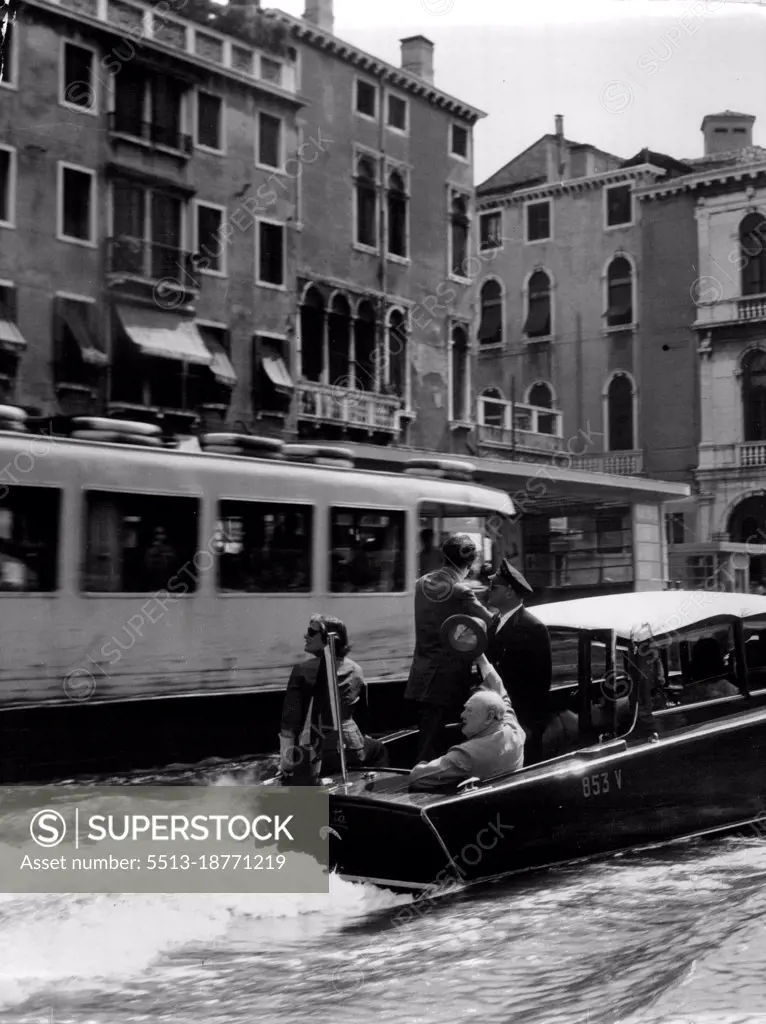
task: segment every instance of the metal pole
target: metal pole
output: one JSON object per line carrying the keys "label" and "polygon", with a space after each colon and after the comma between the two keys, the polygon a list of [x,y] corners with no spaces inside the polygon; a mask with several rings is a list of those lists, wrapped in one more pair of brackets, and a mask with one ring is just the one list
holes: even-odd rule
{"label": "metal pole", "polygon": [[348,777],[342,726],[341,703],[337,675],[335,656],[335,642],[338,634],[330,632],[326,634],[324,657],[327,675],[330,700],[334,721],[338,734],[338,743],[341,772],[344,785],[348,785]]}
{"label": "metal pole", "polygon": [[515,375],[511,377],[511,457],[513,461],[516,456],[516,380]]}

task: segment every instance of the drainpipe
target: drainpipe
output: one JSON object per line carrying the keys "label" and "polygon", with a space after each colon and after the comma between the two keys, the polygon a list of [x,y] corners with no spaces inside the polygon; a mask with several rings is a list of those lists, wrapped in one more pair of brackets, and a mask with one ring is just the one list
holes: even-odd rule
{"label": "drainpipe", "polygon": [[510,390],[511,396],[511,450],[512,460],[516,459],[516,421],[515,417],[516,407],[516,380],[515,375],[511,377],[511,386]]}
{"label": "drainpipe", "polygon": [[[386,254],[387,248],[386,225],[386,168],[385,145],[385,98],[384,71],[380,69],[378,73],[379,85],[378,135],[379,165],[379,176],[380,180],[379,191],[380,196],[378,225],[379,243],[379,258],[378,277],[381,294],[381,314],[378,326],[378,348],[381,358],[378,364],[378,374],[384,373],[388,363],[386,319],[387,299],[387,263]],[[382,384],[379,378],[379,388]]]}

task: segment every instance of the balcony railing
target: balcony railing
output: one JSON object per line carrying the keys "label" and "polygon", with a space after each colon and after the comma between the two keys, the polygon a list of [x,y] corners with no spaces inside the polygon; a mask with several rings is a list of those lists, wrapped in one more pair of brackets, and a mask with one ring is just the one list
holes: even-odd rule
{"label": "balcony railing", "polygon": [[177,130],[154,122],[148,122],[116,112],[110,112],[108,116],[108,124],[110,133],[124,135],[134,138],[155,146],[162,146],[186,155],[190,155],[192,151],[192,137]]}
{"label": "balcony railing", "polygon": [[744,298],[737,300],[737,307],[738,319],[743,320],[759,320],[766,319],[766,294]]}
{"label": "balcony railing", "polygon": [[736,296],[728,298],[719,298],[717,293],[713,292],[711,287],[709,294],[701,292],[697,304],[697,317],[696,326],[700,327],[722,323],[738,323],[761,322],[766,320],[766,293],[761,293],[745,296]]}
{"label": "balcony railing", "polygon": [[192,254],[176,247],[127,236],[118,236],[107,239],[107,273],[111,275],[122,275],[147,281],[170,281],[187,290],[199,290],[199,279],[192,260]]}
{"label": "balcony railing", "polygon": [[[278,86],[282,91],[295,93],[297,89],[296,69],[294,62],[284,59],[277,61],[267,47],[263,50],[196,21],[168,15],[167,11],[172,4],[162,10],[163,4],[144,4],[127,0],[50,0],[62,8],[71,10],[94,21],[104,23],[136,42],[153,44],[191,56],[195,60],[250,80],[259,80],[269,85],[276,84],[274,64],[281,64]],[[184,4],[175,4],[180,13]]]}
{"label": "balcony railing", "polygon": [[717,444],[701,444],[699,450],[699,462],[698,469],[703,470],[726,470],[753,469],[766,467],[766,441],[754,441],[750,442]]}
{"label": "balcony railing", "polygon": [[643,472],[643,450],[626,451],[599,453],[586,456],[573,456],[571,469],[615,475],[635,475]]}
{"label": "balcony railing", "polygon": [[[511,404],[495,400],[483,401],[479,399],[479,420],[478,433],[480,442],[486,445],[510,449],[515,447],[554,452],[561,450],[563,443],[563,416],[560,411],[518,403],[513,406],[515,428],[511,427]],[[496,421],[492,423],[486,421],[490,418]]]}
{"label": "balcony railing", "polygon": [[304,420],[337,424],[344,424],[348,426],[393,432],[397,432],[399,428],[399,413],[404,406],[401,398],[359,390],[340,388],[336,386],[304,381],[297,385],[298,403],[298,417]]}

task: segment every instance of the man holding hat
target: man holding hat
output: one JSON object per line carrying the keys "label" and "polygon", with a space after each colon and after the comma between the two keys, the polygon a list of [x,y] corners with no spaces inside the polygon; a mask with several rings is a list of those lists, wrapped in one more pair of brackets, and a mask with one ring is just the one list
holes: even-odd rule
{"label": "man holding hat", "polygon": [[550,638],[546,626],[523,606],[524,598],[534,591],[524,577],[507,559],[503,559],[496,572],[489,576],[488,604],[499,612],[490,628],[487,657],[499,674],[509,694],[513,706],[527,737],[525,748],[525,764],[531,764],[542,760],[542,738],[549,710],[548,699],[552,681],[552,659]]}

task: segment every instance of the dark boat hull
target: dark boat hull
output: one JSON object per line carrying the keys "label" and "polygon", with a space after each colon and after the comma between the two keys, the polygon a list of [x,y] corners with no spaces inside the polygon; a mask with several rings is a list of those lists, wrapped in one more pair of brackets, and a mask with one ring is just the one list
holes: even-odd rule
{"label": "dark boat hull", "polygon": [[[664,733],[657,742],[623,741],[582,750],[460,794],[413,793],[408,790],[406,773],[381,772],[370,782],[356,776],[346,791],[337,786],[331,794],[331,824],[338,837],[330,836],[333,867],[344,876],[403,889],[446,888],[560,863],[655,844],[753,821],[766,814],[766,707],[756,707],[697,725],[687,724]],[[692,709],[684,709],[685,722],[693,718]]]}

